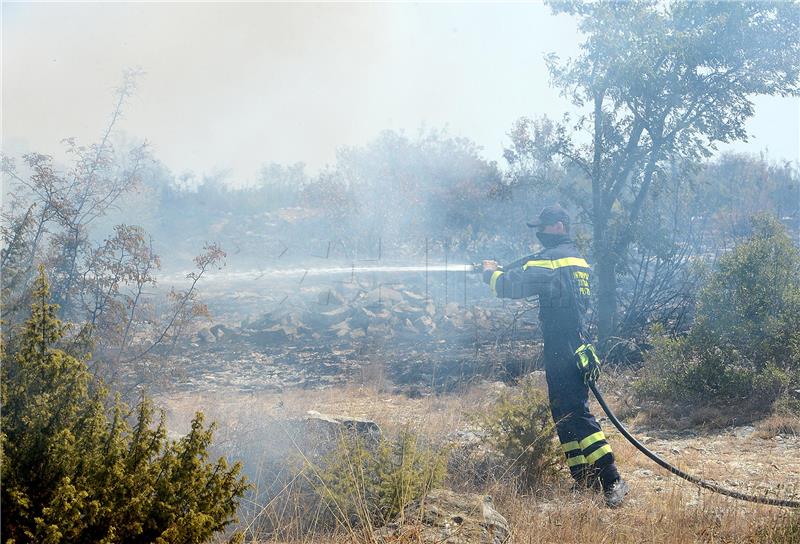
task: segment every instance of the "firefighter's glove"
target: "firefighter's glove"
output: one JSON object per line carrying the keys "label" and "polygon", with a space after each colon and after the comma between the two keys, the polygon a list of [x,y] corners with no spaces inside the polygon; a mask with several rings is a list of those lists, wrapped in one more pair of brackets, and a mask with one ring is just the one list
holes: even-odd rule
{"label": "firefighter's glove", "polygon": [[592,344],[582,344],[575,352],[578,368],[582,374],[584,381],[587,385],[596,382],[599,377],[601,368],[601,362]]}

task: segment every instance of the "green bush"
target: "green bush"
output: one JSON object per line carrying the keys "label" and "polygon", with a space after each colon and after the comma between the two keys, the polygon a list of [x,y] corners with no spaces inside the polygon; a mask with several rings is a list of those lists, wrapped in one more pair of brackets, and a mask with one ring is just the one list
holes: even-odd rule
{"label": "green bush", "polygon": [[410,431],[404,430],[395,439],[383,438],[376,444],[372,444],[355,435],[342,435],[335,448],[316,463],[307,463],[304,469],[315,495],[324,503],[331,521],[338,525],[375,527],[383,525],[395,519],[400,512],[412,502],[423,497],[429,490],[443,482],[447,465],[447,452],[420,444],[419,438]]}
{"label": "green bush", "polygon": [[534,488],[556,473],[561,463],[560,450],[554,439],[555,430],[546,393],[530,378],[526,378],[513,390],[503,392],[489,411],[474,416],[474,421],[487,432],[488,438],[494,448],[503,455],[506,461],[505,473],[516,477],[519,483],[525,488]]}
{"label": "green bush", "polygon": [[652,329],[654,349],[648,354],[642,376],[635,386],[640,399],[661,402],[683,401],[696,404],[736,405],[758,410],[768,410],[778,399],[784,399],[800,386],[800,253],[780,223],[768,215],[753,217],[753,231],[750,238],[719,259],[718,265],[699,292],[696,322],[685,338],[663,338],[663,328]]}
{"label": "green bush", "polygon": [[153,426],[153,404],[144,398],[133,415],[118,399],[109,402],[107,391],[94,381],[85,364],[56,347],[67,329],[57,318],[57,306],[50,303],[49,285],[41,268],[33,295],[32,312],[20,334],[2,352],[2,431],[0,435],[0,462],[2,466],[2,538],[5,543],[35,542],[40,543],[197,543],[206,541],[233,521],[238,503],[247,486],[237,465],[229,467],[222,458],[215,463],[207,462],[213,427],[204,428],[202,413],[197,414],[187,435],[174,443],[167,440],[163,412],[159,423]]}

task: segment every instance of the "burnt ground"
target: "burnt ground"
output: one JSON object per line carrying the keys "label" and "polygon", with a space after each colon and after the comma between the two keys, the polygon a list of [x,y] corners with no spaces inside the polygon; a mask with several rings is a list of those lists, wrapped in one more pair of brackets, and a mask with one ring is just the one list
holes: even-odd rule
{"label": "burnt ground", "polygon": [[412,395],[446,391],[484,379],[512,380],[538,365],[540,346],[535,306],[525,302],[504,302],[493,298],[477,276],[451,275],[448,294],[444,289],[440,278],[431,277],[427,288],[421,275],[393,276],[391,283],[369,278],[322,279],[318,278],[282,278],[266,283],[262,278],[218,277],[203,286],[203,296],[212,317],[194,322],[194,329],[170,353],[161,355],[157,364],[144,375],[141,368],[131,369],[121,378],[129,384],[149,375],[149,387],[157,392],[231,391],[236,392],[282,391],[287,388],[319,388],[361,381],[368,375],[379,374],[388,379],[394,389]]}

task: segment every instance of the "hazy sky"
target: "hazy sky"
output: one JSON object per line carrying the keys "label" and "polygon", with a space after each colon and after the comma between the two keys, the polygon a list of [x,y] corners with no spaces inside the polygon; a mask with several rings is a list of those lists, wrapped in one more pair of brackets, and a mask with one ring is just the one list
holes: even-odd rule
{"label": "hazy sky", "polygon": [[[337,146],[365,144],[384,128],[404,129],[412,134],[422,125],[435,128],[448,127],[450,134],[468,137],[483,146],[486,158],[499,160],[511,124],[518,116],[548,114],[558,117],[568,106],[549,85],[542,54],[553,51],[567,57],[577,51],[578,34],[570,16],[552,16],[542,4],[235,4],[230,3],[44,4],[2,3],[2,133],[5,152],[32,150],[58,155],[61,138],[75,136],[84,144],[98,139],[112,109],[114,91],[125,68],[139,66],[145,72],[118,128],[132,137],[149,139],[156,156],[176,174],[190,169],[200,174],[230,168],[235,181],[251,180],[262,163],[305,161],[313,171],[334,160]],[[754,138],[734,148],[755,151],[768,148],[771,157],[800,161],[800,102],[796,99],[757,99],[757,116],[748,124]]]}

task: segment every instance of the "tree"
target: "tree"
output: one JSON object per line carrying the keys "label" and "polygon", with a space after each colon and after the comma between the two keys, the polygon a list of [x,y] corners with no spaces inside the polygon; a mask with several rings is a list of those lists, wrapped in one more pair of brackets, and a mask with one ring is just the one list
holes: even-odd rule
{"label": "tree", "polygon": [[[588,194],[575,194],[592,222],[592,250],[598,284],[598,331],[601,342],[614,334],[617,312],[617,277],[651,191],[670,174],[670,164],[690,165],[710,156],[718,143],[747,139],[745,122],[753,113],[753,95],[798,95],[800,66],[800,12],[796,2],[660,2],[643,0],[626,2],[552,2],[553,12],[578,16],[581,30],[586,36],[579,57],[562,63],[554,54],[547,58],[553,83],[585,113],[574,121],[568,117],[547,132],[533,130],[542,124],[527,118],[519,120],[511,131],[512,143],[505,156],[511,165],[518,165],[534,156],[540,160],[557,160],[572,166],[588,181]],[[569,125],[590,135],[587,144],[571,136]]]}
{"label": "tree", "polygon": [[[104,388],[93,380],[85,364],[57,347],[67,328],[57,318],[57,306],[51,303],[49,286],[42,267],[35,282],[31,315],[18,337],[13,338],[2,354],[2,433],[0,437],[0,458],[2,474],[2,531],[4,542],[76,543],[203,542],[233,522],[238,502],[248,487],[237,464],[231,467],[222,457],[215,464],[207,461],[213,426],[205,428],[202,413],[197,414],[187,435],[175,442],[167,440],[163,412],[159,423],[153,426],[153,404],[144,397],[133,414],[117,399],[110,403]],[[110,417],[106,405],[112,405]]]}
{"label": "tree", "polygon": [[23,243],[27,251],[23,253],[3,252],[3,266],[9,265],[20,272],[15,278],[15,285],[22,293],[5,290],[5,306],[15,309],[22,305],[12,296],[24,294],[39,263],[46,262],[52,274],[54,297],[65,315],[76,318],[79,309],[78,298],[86,287],[83,283],[87,273],[82,267],[91,256],[90,226],[113,208],[120,197],[137,185],[149,157],[146,143],[132,147],[125,158],[118,156],[111,142],[112,131],[122,115],[125,102],[133,93],[140,71],[125,71],[122,84],[117,91],[115,107],[99,142],[82,147],[70,138],[63,140],[72,163],[66,171],[58,171],[51,156],[39,153],[23,154],[24,169],[19,171],[13,159],[3,157],[1,171],[12,183],[13,195],[22,206],[4,207],[4,241],[7,248]]}
{"label": "tree", "polygon": [[719,245],[728,249],[732,244],[726,238],[733,238],[733,242],[741,240],[743,234],[750,233],[750,218],[760,212],[770,211],[783,221],[793,221],[796,229],[800,217],[800,170],[789,162],[777,163],[768,161],[765,157],[752,156],[744,154],[723,153],[719,158],[699,172],[696,181],[697,196],[693,212],[697,215],[707,215],[713,217]]}
{"label": "tree", "polygon": [[355,229],[367,232],[376,237],[396,240],[442,236],[448,238],[469,237],[472,233],[491,227],[490,218],[497,217],[489,212],[489,193],[496,185],[500,177],[496,164],[481,158],[480,147],[466,138],[451,136],[444,130],[423,129],[414,138],[392,130],[384,131],[362,148],[346,147],[338,152],[335,172],[338,177],[354,194],[361,214],[357,223],[353,222]]}

